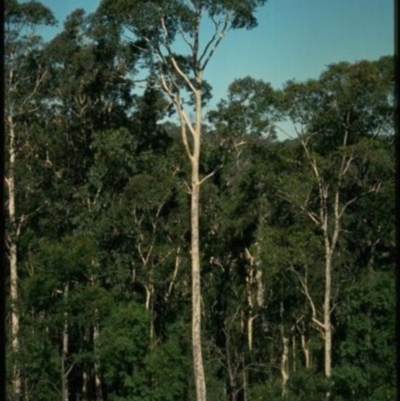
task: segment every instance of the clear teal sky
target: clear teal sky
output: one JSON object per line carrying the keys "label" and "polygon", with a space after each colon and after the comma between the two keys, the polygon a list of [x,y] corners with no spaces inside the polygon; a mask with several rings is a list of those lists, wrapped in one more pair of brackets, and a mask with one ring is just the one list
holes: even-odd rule
{"label": "clear teal sky", "polygon": [[[240,30],[229,33],[208,66],[205,77],[213,87],[213,106],[220,98],[225,96],[228,85],[235,79],[248,75],[270,82],[276,89],[289,79],[302,81],[309,78],[317,78],[327,64],[343,61],[355,61],[363,59],[373,60],[385,55],[394,54],[394,0],[269,0],[265,6],[258,11],[259,26],[251,31]],[[101,0],[42,0],[53,12],[59,21],[58,29],[62,29],[62,23],[67,15],[77,8],[83,8],[89,13],[95,11]],[[46,39],[55,32],[46,30]]]}

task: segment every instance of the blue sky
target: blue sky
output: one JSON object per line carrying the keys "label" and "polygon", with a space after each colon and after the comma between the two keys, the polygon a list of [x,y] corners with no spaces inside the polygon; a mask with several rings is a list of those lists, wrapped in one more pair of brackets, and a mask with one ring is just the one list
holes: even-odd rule
{"label": "blue sky", "polygon": [[[240,78],[248,75],[271,83],[277,89],[289,79],[301,81],[311,78],[317,78],[328,64],[343,61],[352,62],[363,59],[373,60],[385,55],[394,54],[394,0],[269,0],[265,6],[258,11],[257,15],[259,23],[258,27],[251,31],[242,30],[230,32],[222,42],[218,50],[208,65],[205,77],[213,87],[214,97],[210,106],[215,105],[221,97],[225,96],[229,84],[236,78]],[[95,11],[101,0],[42,0],[42,3],[49,7],[59,21],[58,30],[62,29],[62,24],[66,16],[77,8],[83,8],[89,13]],[[46,40],[57,30],[46,30]],[[211,35],[206,26],[204,36]]]}

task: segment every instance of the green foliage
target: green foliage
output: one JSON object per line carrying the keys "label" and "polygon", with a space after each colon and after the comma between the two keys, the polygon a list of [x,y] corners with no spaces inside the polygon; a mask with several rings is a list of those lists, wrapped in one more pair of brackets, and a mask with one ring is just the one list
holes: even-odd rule
{"label": "green foliage", "polygon": [[294,374],[292,379],[289,385],[290,391],[290,396],[287,398],[292,401],[304,401],[308,400],[317,401],[325,398],[326,392],[329,391],[329,385],[326,379],[320,374],[319,375],[314,372],[301,371]]}
{"label": "green foliage", "polygon": [[270,381],[264,384],[254,384],[249,390],[249,399],[256,401],[278,400],[282,399],[282,394],[281,396],[282,390],[279,381]]}
{"label": "green foliage", "polygon": [[5,4],[5,16],[6,24],[22,27],[20,26],[54,25],[56,21],[51,11],[46,7],[39,2],[33,1],[23,3],[19,3],[15,0],[6,0],[4,6]]}
{"label": "green foliage", "polygon": [[348,132],[348,144],[355,144],[362,138],[374,136],[381,134],[393,133],[393,61],[387,57],[383,57],[375,62],[362,61],[352,64],[344,62],[330,65],[326,71],[321,74],[319,80],[310,80],[305,83],[298,83],[290,80],[286,85],[283,92],[283,108],[291,119],[295,122],[303,125],[306,132],[316,134],[316,145],[319,152],[326,154],[326,150],[332,151],[342,144],[344,131]]}
{"label": "green foliage", "polygon": [[[77,9],[65,21],[63,31],[47,44],[35,32],[36,26],[55,23],[50,11],[39,3],[6,1],[6,77],[13,70],[13,80],[6,83],[6,112],[15,119],[17,161],[15,165],[18,235],[20,348],[16,354],[8,342],[8,386],[16,363],[21,368],[24,400],[49,401],[60,398],[63,364],[71,399],[79,392],[83,399],[165,401],[194,399],[194,386],[190,340],[190,197],[187,191],[190,167],[182,152],[179,127],[154,75],[163,67],[143,56],[144,41],[125,42],[122,33],[131,28],[137,40],[151,34],[153,47],[172,46],[181,28],[189,39],[195,39],[198,11],[221,22],[227,17],[227,29],[255,27],[255,9],[266,1],[103,1],[94,16]],[[203,349],[209,400],[322,400],[329,387],[323,375],[323,340],[312,319],[310,303],[304,289],[305,279],[318,312],[323,298],[323,244],[321,232],[301,208],[306,205],[311,212],[318,213],[319,194],[315,176],[299,140],[276,142],[274,122],[286,118],[302,124],[304,138],[330,192],[341,186],[340,207],[350,202],[343,217],[333,272],[333,354],[332,401],[349,400],[365,401],[392,400],[395,394],[394,327],[394,242],[393,60],[390,56],[375,61],[331,64],[318,79],[302,83],[290,82],[279,92],[268,83],[248,77],[232,82],[227,95],[208,116],[212,126],[204,129],[200,171],[202,178],[201,206]],[[288,337],[287,393],[282,397],[282,332]],[[200,67],[192,57],[173,53],[191,80]],[[343,156],[352,160],[340,184],[336,175]],[[136,84],[145,67],[149,76],[142,94]],[[211,86],[202,81],[205,102],[211,95]],[[206,54],[199,49],[197,62],[205,66]],[[65,361],[62,354],[65,333],[69,337]],[[349,131],[348,143],[343,147],[344,127]],[[169,35],[159,23],[163,15]],[[13,228],[7,221],[7,241]],[[252,350],[248,345],[252,324]],[[8,125],[6,151],[10,148]],[[310,367],[305,364],[307,350]]]}
{"label": "green foliage", "polygon": [[151,399],[157,401],[172,401],[186,398],[188,382],[188,374],[191,370],[191,361],[187,351],[189,347],[182,339],[182,328],[179,324],[176,328],[173,327],[166,341],[161,345],[153,349],[148,355],[146,359],[146,369],[147,373],[151,379]]}
{"label": "green foliage", "polygon": [[34,325],[36,330],[26,330],[20,335],[24,340],[22,346],[21,354],[19,357],[23,376],[30,386],[27,389],[28,399],[44,401],[60,397],[59,388],[60,390],[60,367],[59,358],[53,346],[47,339],[44,331],[37,322],[31,320],[27,322],[32,328]]}
{"label": "green foliage", "polygon": [[338,400],[342,399],[367,400],[389,399],[394,396],[395,370],[395,357],[393,351],[395,344],[395,281],[392,273],[375,273],[367,276],[361,283],[348,287],[345,294],[347,300],[337,312],[338,330],[337,334],[340,344],[337,350],[337,358],[339,362],[334,372],[335,392],[338,396]]}
{"label": "green foliage", "polygon": [[132,303],[115,307],[103,326],[99,337],[96,346],[101,368],[105,383],[110,389],[110,400],[140,400],[147,399],[149,391],[148,387],[149,383],[145,369],[145,359],[149,343],[149,333],[148,328],[149,316],[143,306]]}
{"label": "green foliage", "polygon": [[208,112],[208,120],[214,125],[217,132],[224,135],[229,138],[241,136],[245,134],[250,135],[267,137],[270,139],[276,139],[275,123],[279,118],[279,94],[267,83],[260,80],[256,80],[250,77],[246,77],[242,79],[238,79],[231,83],[228,89],[228,100],[222,100],[217,106],[217,110]]}

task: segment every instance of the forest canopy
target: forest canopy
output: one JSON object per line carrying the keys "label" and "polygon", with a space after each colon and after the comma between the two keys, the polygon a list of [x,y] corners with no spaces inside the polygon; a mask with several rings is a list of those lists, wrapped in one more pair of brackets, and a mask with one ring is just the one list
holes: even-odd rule
{"label": "forest canopy", "polygon": [[[212,85],[207,79],[206,65],[219,45],[218,35],[203,49],[196,41],[200,15],[213,19],[218,34],[228,34],[230,29],[252,29],[258,25],[253,12],[266,1],[103,1],[93,15],[78,9],[68,16],[60,33],[48,41],[39,36],[41,26],[55,24],[53,13],[39,2],[21,3],[5,0],[5,189],[7,269],[7,384],[9,401],[177,401],[181,400],[258,401],[322,401],[393,401],[395,394],[395,367],[394,76],[394,56],[354,62],[341,61],[327,66],[318,78],[300,82],[291,79],[281,88],[274,88],[269,82],[248,76],[231,82],[226,96],[205,114],[203,107],[212,99]],[[193,336],[193,243],[193,197],[197,190],[199,253],[199,337]],[[174,36],[180,34],[193,41],[189,57],[173,51]],[[196,341],[200,341],[205,387],[197,376]],[[198,112],[194,121],[188,117],[191,111]]]}

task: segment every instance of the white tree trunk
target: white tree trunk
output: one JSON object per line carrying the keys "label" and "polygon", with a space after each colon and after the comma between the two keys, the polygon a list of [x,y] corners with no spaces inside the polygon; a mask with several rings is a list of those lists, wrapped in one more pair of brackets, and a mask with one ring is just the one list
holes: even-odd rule
{"label": "white tree trunk", "polygon": [[287,393],[287,383],[289,379],[288,361],[289,349],[289,338],[285,335],[284,324],[283,315],[284,317],[284,311],[283,302],[281,302],[280,310],[281,320],[280,330],[281,332],[282,347],[281,362],[280,366],[282,381],[282,397],[285,397]]}
{"label": "white tree trunk", "polygon": [[331,254],[329,253],[326,260],[325,279],[325,294],[323,310],[324,312],[324,328],[325,326],[324,335],[325,346],[324,355],[324,370],[326,379],[331,377],[331,368],[332,362],[331,358],[332,350],[332,336],[331,313],[331,275],[332,261]]}
{"label": "white tree trunk", "polygon": [[[19,338],[19,316],[17,303],[19,299],[18,284],[18,271],[17,244],[18,234],[16,212],[15,185],[15,167],[16,159],[15,130],[12,116],[8,115],[9,135],[9,161],[8,176],[6,180],[8,187],[8,212],[11,228],[8,236],[9,250],[10,276],[10,290],[11,312],[10,321],[11,319],[11,343],[13,352],[17,357],[20,349]],[[14,363],[13,370],[12,384],[14,397],[18,399],[21,393],[21,383],[20,370],[17,362]]]}
{"label": "white tree trunk", "polygon": [[310,361],[310,353],[308,345],[308,341],[306,340],[305,335],[303,332],[301,335],[301,345],[304,357],[304,362],[306,370],[309,370],[311,366]]}
{"label": "white tree trunk", "polygon": [[192,342],[193,354],[194,372],[196,388],[196,397],[197,401],[206,401],[206,387],[202,354],[201,335],[201,283],[200,260],[199,218],[199,207],[200,183],[199,170],[200,154],[201,132],[201,91],[196,92],[196,120],[195,135],[193,135],[193,156],[191,159],[192,175],[191,180],[191,248],[192,270]]}

